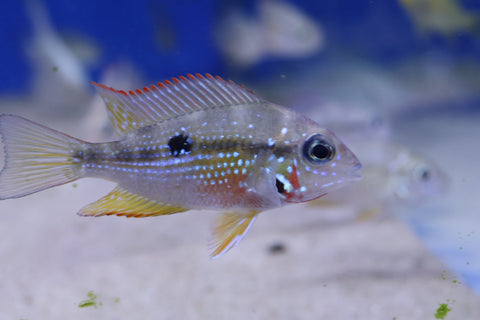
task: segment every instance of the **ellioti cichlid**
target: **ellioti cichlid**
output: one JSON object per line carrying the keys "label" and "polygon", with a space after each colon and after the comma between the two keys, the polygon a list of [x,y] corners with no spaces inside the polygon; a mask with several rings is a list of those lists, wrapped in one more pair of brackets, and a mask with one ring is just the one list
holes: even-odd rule
{"label": "ellioti cichlid", "polygon": [[105,102],[115,131],[122,137],[117,141],[102,143],[88,143],[14,115],[0,115],[0,128],[5,150],[5,166],[0,175],[0,199],[17,198],[85,177],[104,178],[118,183],[117,187],[104,197],[80,210],[79,215],[86,216],[114,215],[132,217],[145,217],[169,214],[195,209],[213,209],[225,211],[215,223],[212,258],[218,257],[239,242],[251,226],[259,212],[292,203],[312,200],[359,178],[360,163],[355,156],[334,134],[303,115],[268,102],[243,87],[217,77],[196,74],[178,78],[128,92],[93,83]]}

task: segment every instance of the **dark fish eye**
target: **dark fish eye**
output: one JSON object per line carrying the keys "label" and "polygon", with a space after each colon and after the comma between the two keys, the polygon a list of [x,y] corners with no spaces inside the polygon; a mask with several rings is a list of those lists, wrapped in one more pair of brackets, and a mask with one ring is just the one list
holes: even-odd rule
{"label": "dark fish eye", "polygon": [[335,155],[335,147],[331,143],[327,142],[323,134],[318,134],[310,137],[306,140],[303,146],[303,155],[311,162],[315,164],[323,164],[333,159]]}
{"label": "dark fish eye", "polygon": [[421,181],[424,182],[429,181],[432,175],[432,173],[426,166],[423,166],[416,168],[415,173],[416,177]]}
{"label": "dark fish eye", "polygon": [[429,180],[430,176],[430,172],[429,171],[425,169],[425,170],[422,171],[420,175],[421,179],[425,181]]}

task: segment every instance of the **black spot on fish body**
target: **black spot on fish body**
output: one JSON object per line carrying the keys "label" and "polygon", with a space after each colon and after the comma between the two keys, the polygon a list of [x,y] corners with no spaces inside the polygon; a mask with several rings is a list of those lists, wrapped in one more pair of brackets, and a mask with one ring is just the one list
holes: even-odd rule
{"label": "black spot on fish body", "polygon": [[276,179],[276,186],[278,193],[282,194],[285,193],[284,182],[283,184],[280,180]]}
{"label": "black spot on fish body", "polygon": [[190,152],[192,147],[192,143],[188,136],[189,135],[185,135],[181,134],[172,137],[169,139],[168,144],[172,156],[177,157],[183,154]]}

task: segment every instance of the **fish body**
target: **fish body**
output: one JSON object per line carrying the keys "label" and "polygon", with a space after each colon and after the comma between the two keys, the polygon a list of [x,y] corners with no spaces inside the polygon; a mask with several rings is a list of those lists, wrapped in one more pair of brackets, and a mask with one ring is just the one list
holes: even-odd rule
{"label": "fish body", "polygon": [[82,209],[78,214],[90,216],[113,215],[132,217],[143,217],[167,214],[195,209],[214,209],[228,211],[217,220],[214,230],[216,239],[213,243],[213,257],[217,257],[239,242],[259,212],[294,202],[303,202],[317,198],[358,178],[360,164],[354,154],[331,132],[318,126],[314,121],[295,112],[268,102],[242,87],[211,76],[190,76],[127,92],[95,84],[106,105],[115,131],[122,136],[118,141],[103,143],[87,143],[19,117],[10,115],[0,115],[0,130],[5,145],[6,165],[0,175],[0,199],[15,198],[84,177],[104,178],[115,182],[119,185],[109,194]]}

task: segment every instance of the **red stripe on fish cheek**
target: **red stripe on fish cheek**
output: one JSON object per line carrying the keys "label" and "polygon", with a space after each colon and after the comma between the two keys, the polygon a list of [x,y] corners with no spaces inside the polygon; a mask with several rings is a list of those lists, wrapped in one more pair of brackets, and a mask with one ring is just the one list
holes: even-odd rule
{"label": "red stripe on fish cheek", "polygon": [[289,178],[289,180],[292,185],[295,191],[296,190],[300,189],[300,186],[298,176],[297,169],[295,165],[292,165],[292,172]]}
{"label": "red stripe on fish cheek", "polygon": [[[294,189],[290,192],[285,194],[286,199],[287,197],[287,201],[289,201],[296,196],[296,197],[300,196],[300,199],[303,198],[303,196],[302,195],[298,195],[296,191],[300,189],[300,185],[298,175],[297,169],[295,165],[292,165],[292,172],[288,178],[289,181]],[[296,199],[296,203],[299,199]]]}

